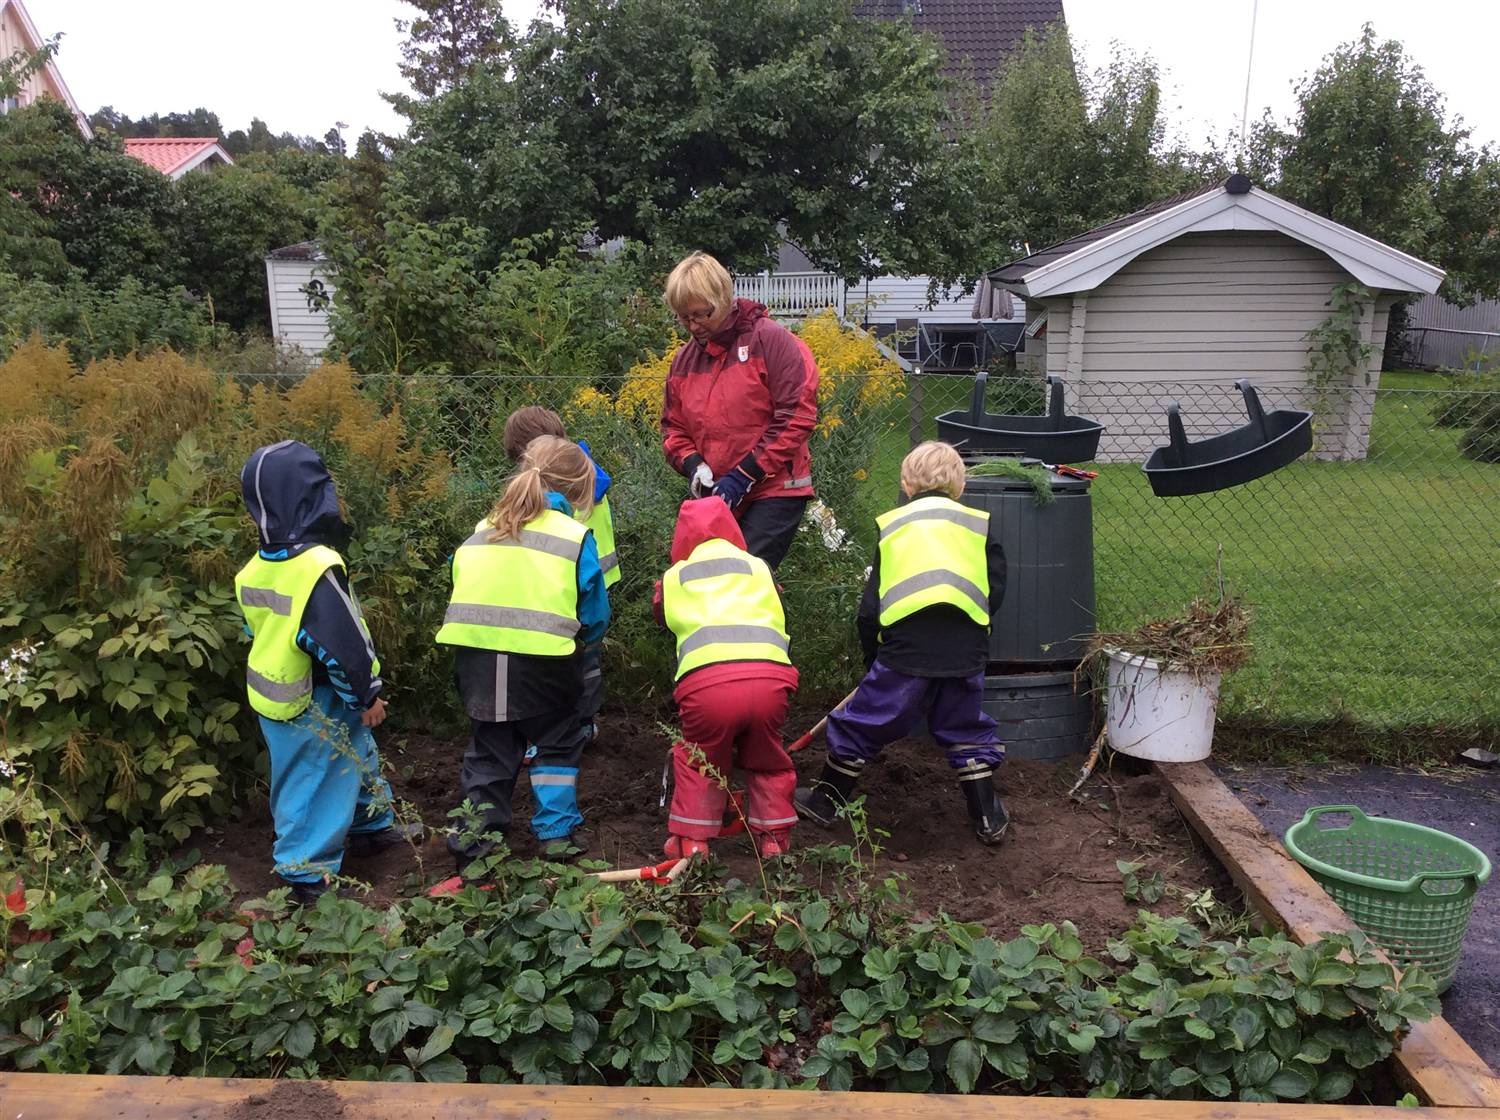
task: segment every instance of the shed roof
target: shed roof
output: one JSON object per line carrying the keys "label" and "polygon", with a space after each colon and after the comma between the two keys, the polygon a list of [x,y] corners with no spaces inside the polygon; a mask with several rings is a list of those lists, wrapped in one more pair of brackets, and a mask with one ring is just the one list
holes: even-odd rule
{"label": "shed roof", "polygon": [[1019,45],[1028,27],[1039,30],[1064,19],[1062,0],[856,0],[855,13],[864,18],[898,21],[909,16],[916,30],[933,34],[943,45],[946,56],[942,71],[952,78],[971,72],[978,85],[987,89],[996,71]]}
{"label": "shed roof", "polygon": [[1434,293],[1444,278],[1443,270],[1253,186],[1245,175],[1232,175],[1195,190],[1167,198],[988,272],[991,281],[1031,298],[1079,293],[1092,290],[1141,254],[1187,233],[1233,230],[1279,232],[1325,253],[1364,285],[1381,290]]}
{"label": "shed roof", "polygon": [[221,146],[217,137],[155,137],[126,139],[124,143],[126,153],[173,179],[177,179],[191,170],[216,158],[226,165],[232,165],[233,161],[227,151]]}
{"label": "shed roof", "polygon": [[323,261],[327,258],[316,241],[309,240],[271,250],[267,255],[267,260]]}

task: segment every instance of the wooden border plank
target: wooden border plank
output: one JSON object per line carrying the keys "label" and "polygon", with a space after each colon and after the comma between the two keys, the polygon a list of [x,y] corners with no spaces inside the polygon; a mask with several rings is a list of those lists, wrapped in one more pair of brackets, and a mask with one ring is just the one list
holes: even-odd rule
{"label": "wooden border plank", "polygon": [[[754,1120],[1056,1120],[1403,1120],[1414,1113],[1390,1107],[1087,1099],[1046,1097],[923,1095],[892,1093],[824,1093],[784,1090],[679,1089],[461,1084],[411,1084],[343,1081],[319,1083],[335,1092],[350,1116],[363,1120],[472,1120],[500,1118],[562,1120],[636,1120],[645,1116],[687,1120],[748,1114]],[[290,1090],[299,1083],[263,1080],[0,1073],[0,1115],[6,1120],[97,1120],[101,1117],[140,1120],[208,1120],[252,1096],[268,1097],[280,1084]],[[1472,1110],[1434,1109],[1421,1114],[1434,1120],[1472,1120]],[[273,1096],[265,1102],[268,1116],[276,1102]]]}
{"label": "wooden border plank", "polygon": [[[1205,763],[1158,763],[1156,769],[1165,781],[1173,801],[1238,884],[1254,907],[1301,945],[1315,940],[1327,932],[1343,932],[1356,928],[1353,921]],[[1415,1024],[1393,1058],[1399,1077],[1426,1103],[1436,1106],[1500,1109],[1500,1079],[1443,1018]]]}

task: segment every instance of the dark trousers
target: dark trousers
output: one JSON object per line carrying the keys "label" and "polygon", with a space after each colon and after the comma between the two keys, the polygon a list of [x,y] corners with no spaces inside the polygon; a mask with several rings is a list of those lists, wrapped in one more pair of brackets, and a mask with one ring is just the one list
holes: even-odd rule
{"label": "dark trousers", "polygon": [[[527,746],[534,743],[538,751],[528,771],[536,806],[531,824],[537,838],[544,841],[566,837],[584,821],[577,807],[576,786],[579,763],[587,737],[587,726],[574,709],[506,722],[472,721],[472,735],[465,751],[461,772],[461,795],[479,809],[483,832],[508,833],[513,820],[512,797]],[[456,855],[472,859],[486,853],[488,846],[482,843],[463,843],[457,834],[449,834],[447,847]]]}
{"label": "dark trousers", "polygon": [[736,514],[749,553],[763,560],[774,571],[787,554],[800,524],[809,499],[805,497],[791,498],[763,498],[743,503]]}
{"label": "dark trousers", "polygon": [[592,724],[602,705],[603,693],[602,670],[602,640],[589,645],[585,645],[582,652],[583,692],[579,705],[579,713],[585,724]]}
{"label": "dark trousers", "polygon": [[834,758],[864,762],[873,761],[885,746],[904,736],[924,714],[934,741],[945,749],[950,767],[961,769],[971,762],[994,766],[1005,758],[995,721],[982,710],[983,673],[964,678],[925,678],[905,675],[875,661],[847,706],[829,715],[826,732],[829,752]]}

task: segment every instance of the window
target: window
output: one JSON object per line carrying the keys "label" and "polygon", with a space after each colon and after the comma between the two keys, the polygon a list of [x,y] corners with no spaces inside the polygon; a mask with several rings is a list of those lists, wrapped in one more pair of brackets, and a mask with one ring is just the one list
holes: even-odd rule
{"label": "window", "polygon": [[19,100],[18,96],[9,96],[0,99],[0,113],[7,113],[19,107]]}

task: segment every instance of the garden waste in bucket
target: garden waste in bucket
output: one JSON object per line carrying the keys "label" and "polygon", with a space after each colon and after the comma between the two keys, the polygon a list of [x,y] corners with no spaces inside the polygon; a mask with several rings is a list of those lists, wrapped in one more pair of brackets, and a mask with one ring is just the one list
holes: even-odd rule
{"label": "garden waste in bucket", "polygon": [[1443,993],[1455,976],[1476,890],[1490,877],[1491,863],[1483,852],[1462,840],[1435,829],[1396,820],[1368,817],[1354,805],[1312,807],[1285,835],[1285,846],[1356,923],[1402,969],[1420,964]]}
{"label": "garden waste in bucket", "polygon": [[1109,653],[1107,704],[1107,739],[1111,748],[1123,754],[1142,759],[1163,762],[1189,762],[1205,760],[1210,754],[1216,715],[1220,674],[1165,669],[1157,660],[1112,649]]}

